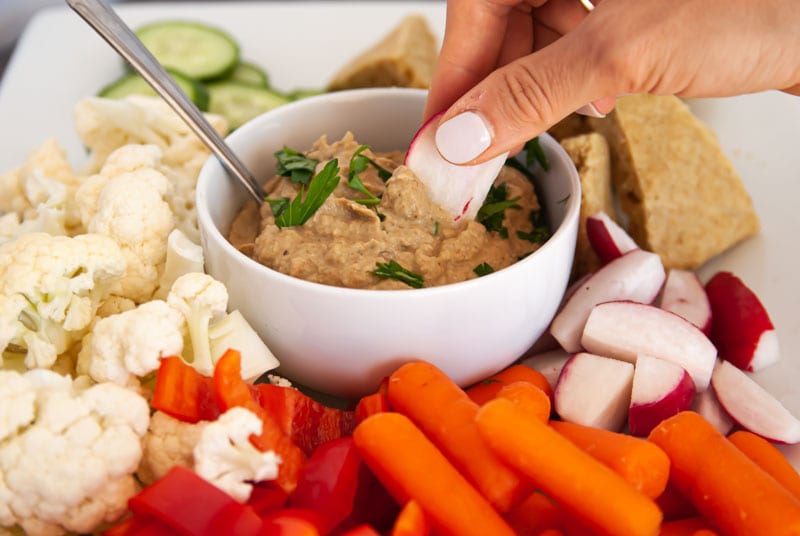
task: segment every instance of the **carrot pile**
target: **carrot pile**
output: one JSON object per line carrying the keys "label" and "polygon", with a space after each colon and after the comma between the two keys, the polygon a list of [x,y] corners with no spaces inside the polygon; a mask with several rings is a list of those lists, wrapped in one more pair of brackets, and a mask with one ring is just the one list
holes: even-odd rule
{"label": "carrot pile", "polygon": [[620,535],[645,536],[800,535],[800,476],[777,448],[756,434],[740,431],[725,437],[695,412],[684,412],[663,421],[646,439],[550,419],[550,387],[543,388],[534,369],[506,371],[464,391],[433,365],[420,361],[405,364],[389,377],[381,410],[366,414],[354,432],[354,443],[366,464],[403,509],[392,534],[412,536],[421,534],[567,536]]}

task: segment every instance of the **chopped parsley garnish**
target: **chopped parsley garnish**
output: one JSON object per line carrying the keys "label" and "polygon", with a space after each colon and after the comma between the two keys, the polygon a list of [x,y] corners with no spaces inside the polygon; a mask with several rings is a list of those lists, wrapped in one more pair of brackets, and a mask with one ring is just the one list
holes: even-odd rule
{"label": "chopped parsley garnish", "polygon": [[524,147],[526,152],[526,163],[528,167],[531,167],[535,161],[539,163],[542,168],[546,171],[548,171],[550,167],[549,162],[540,144],[539,138],[537,137],[527,141]]}
{"label": "chopped parsley garnish", "polygon": [[285,147],[283,150],[275,152],[274,154],[278,162],[276,173],[277,175],[290,177],[292,184],[308,184],[315,171],[318,161],[307,157],[298,151]]}
{"label": "chopped parsley garnish", "polygon": [[399,281],[413,288],[422,288],[424,284],[423,277],[404,268],[394,260],[391,260],[387,263],[376,262],[376,269],[370,273],[382,278],[393,279]]}
{"label": "chopped parsley garnish", "polygon": [[440,225],[438,221],[435,221],[434,224],[433,232],[433,236],[438,236],[439,232]]}
{"label": "chopped parsley garnish", "polygon": [[536,178],[532,171],[518,160],[517,158],[508,158],[504,164],[522,173],[531,183],[535,185]]}
{"label": "chopped parsley garnish", "polygon": [[518,238],[539,244],[544,243],[550,236],[549,228],[545,221],[543,213],[540,209],[539,211],[531,211],[529,217],[533,229],[529,232],[517,231]]}
{"label": "chopped parsley garnish", "polygon": [[307,193],[305,184],[301,185],[300,190],[293,200],[289,201],[288,198],[266,199],[269,204],[275,217],[275,222],[278,227],[288,227],[302,225],[316,212],[335,189],[340,181],[338,159],[333,159],[327,163],[321,171],[309,180]]}
{"label": "chopped parsley garnish", "polygon": [[359,174],[366,170],[372,161],[367,157],[361,154],[364,151],[369,147],[365,145],[361,145],[353,154],[349,163],[348,186],[364,194],[366,198],[355,199],[354,201],[361,204],[371,206],[380,203],[380,197],[374,195],[365,187],[359,176]]}
{"label": "chopped parsley garnish", "polygon": [[487,230],[497,232],[503,238],[508,238],[508,229],[502,225],[506,209],[519,207],[518,203],[519,197],[509,200],[507,199],[508,195],[505,182],[497,186],[492,185],[483,204],[476,215],[476,220],[485,226]]}
{"label": "chopped parsley garnish", "polygon": [[502,383],[499,379],[491,378],[486,378],[488,379],[484,379],[481,383],[483,385],[490,385],[496,383]]}
{"label": "chopped parsley garnish", "polygon": [[381,222],[385,220],[386,217],[387,216],[376,209],[376,214]]}
{"label": "chopped parsley garnish", "polygon": [[492,266],[485,262],[483,262],[477,266],[473,269],[474,273],[479,277],[485,276],[494,272],[494,270]]}
{"label": "chopped parsley garnish", "polygon": [[369,163],[376,168],[379,178],[384,182],[388,181],[392,177],[392,172],[386,169],[373,160],[368,158]]}

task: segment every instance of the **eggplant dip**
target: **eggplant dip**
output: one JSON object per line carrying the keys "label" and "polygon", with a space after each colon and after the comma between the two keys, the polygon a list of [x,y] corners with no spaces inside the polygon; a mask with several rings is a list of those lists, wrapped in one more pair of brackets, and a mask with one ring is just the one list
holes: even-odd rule
{"label": "eggplant dip", "polygon": [[305,153],[287,148],[276,153],[278,160],[277,175],[266,183],[267,201],[259,208],[255,202],[248,201],[232,223],[228,239],[238,249],[260,263],[291,276],[328,285],[365,289],[403,289],[439,286],[479,277],[508,266],[536,250],[549,236],[531,181],[523,172],[508,166],[503,167],[475,220],[453,222],[449,214],[429,200],[426,188],[403,163],[403,152],[376,153],[361,145],[348,133],[340,140],[330,144],[324,135]]}

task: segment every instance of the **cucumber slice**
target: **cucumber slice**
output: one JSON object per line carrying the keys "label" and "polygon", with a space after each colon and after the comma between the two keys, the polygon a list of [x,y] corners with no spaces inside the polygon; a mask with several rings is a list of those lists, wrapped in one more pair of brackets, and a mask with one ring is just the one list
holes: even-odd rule
{"label": "cucumber slice", "polygon": [[287,94],[287,97],[291,100],[297,100],[321,94],[326,91],[319,89],[296,89]]}
{"label": "cucumber slice", "polygon": [[250,85],[256,87],[269,88],[269,78],[265,71],[256,65],[248,62],[240,62],[225,80]]}
{"label": "cucumber slice", "polygon": [[216,28],[201,23],[182,21],[165,21],[142,26],[135,33],[161,64],[198,80],[205,80],[223,77],[232,71],[239,62],[239,46],[230,35]]}
{"label": "cucumber slice", "polygon": [[[137,95],[156,96],[156,93],[145,80],[137,74],[127,74],[103,88],[98,92],[98,96],[107,98],[120,99],[132,95]],[[174,71],[168,71],[173,78],[181,88],[200,110],[205,111],[208,109],[209,97],[208,92],[204,85],[195,80]]]}
{"label": "cucumber slice", "polygon": [[270,89],[264,88],[259,88],[236,82],[222,81],[208,84],[209,98],[209,112],[220,114],[227,118],[231,130],[237,128],[247,121],[273,108],[290,102],[287,97]]}

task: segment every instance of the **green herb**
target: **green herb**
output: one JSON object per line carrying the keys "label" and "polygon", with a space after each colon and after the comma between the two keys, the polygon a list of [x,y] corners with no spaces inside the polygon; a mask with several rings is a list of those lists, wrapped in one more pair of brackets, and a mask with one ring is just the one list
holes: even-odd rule
{"label": "green herb", "polygon": [[519,197],[509,200],[505,182],[497,186],[491,187],[483,204],[476,215],[476,220],[484,225],[487,230],[497,232],[503,238],[508,238],[508,231],[503,225],[505,211],[509,208],[518,208]]}
{"label": "green herb", "polygon": [[494,270],[492,266],[485,262],[483,262],[474,268],[474,273],[479,277],[485,276],[494,272]]}
{"label": "green herb", "polygon": [[369,148],[363,144],[352,155],[349,166],[348,181],[348,186],[362,193],[367,196],[366,198],[356,199],[353,201],[365,205],[375,205],[380,202],[380,198],[371,193],[364,185],[359,176],[359,174],[366,170],[370,163],[370,159],[360,153]]}
{"label": "green herb", "polygon": [[530,211],[529,218],[533,229],[529,232],[517,231],[518,238],[539,244],[544,243],[550,236],[549,228],[546,223],[542,211]]}
{"label": "green herb", "polygon": [[391,172],[380,165],[372,159],[368,159],[370,164],[375,167],[378,173],[379,178],[384,182],[388,181],[392,177],[392,172]]}
{"label": "green herb", "polygon": [[531,183],[535,185],[536,178],[532,171],[518,160],[517,158],[510,158],[506,160],[505,165],[514,169],[522,173]]}
{"label": "green herb", "polygon": [[316,168],[318,161],[307,157],[298,151],[285,147],[283,150],[275,152],[274,154],[278,162],[276,173],[280,176],[288,176],[293,184],[308,184]]}
{"label": "green herb", "polygon": [[382,213],[376,209],[376,213],[380,221],[384,221],[386,217],[385,214]]}
{"label": "green herb", "polygon": [[[307,194],[305,185],[301,185],[300,191],[290,203],[286,198],[265,200],[270,204],[275,216],[275,222],[278,227],[288,227],[302,225],[318,210],[338,185],[340,179],[339,172],[338,159],[333,159],[326,164],[322,170],[309,181]],[[279,212],[276,214],[276,207]]]}
{"label": "green herb", "polygon": [[549,162],[540,144],[539,138],[537,137],[525,143],[524,147],[526,152],[526,163],[528,167],[531,167],[536,160],[546,172],[550,167]]}
{"label": "green herb", "polygon": [[387,263],[376,262],[376,269],[370,273],[382,278],[393,279],[402,282],[413,288],[421,288],[424,284],[423,277],[404,268],[394,260],[391,260]]}
{"label": "green herb", "polygon": [[500,380],[492,378],[488,378],[481,381],[482,385],[490,385],[496,383],[502,383]]}
{"label": "green herb", "polygon": [[439,232],[439,228],[440,226],[438,221],[435,221],[434,223],[433,236],[438,236]]}

